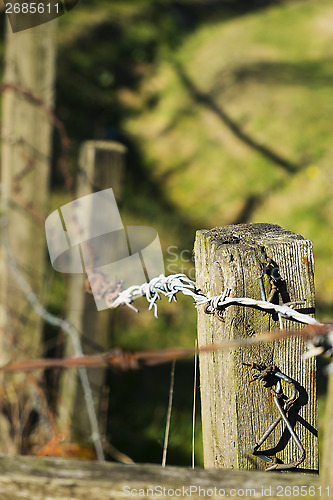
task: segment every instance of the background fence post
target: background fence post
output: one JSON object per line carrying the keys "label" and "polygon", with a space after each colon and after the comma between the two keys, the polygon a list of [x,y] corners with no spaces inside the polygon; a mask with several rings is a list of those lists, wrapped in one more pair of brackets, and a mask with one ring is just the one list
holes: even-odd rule
{"label": "background fence post", "polygon": [[[7,253],[15,259],[18,271],[29,284],[42,303],[45,298],[45,218],[48,211],[53,122],[46,110],[53,107],[56,48],[56,21],[19,32],[12,33],[7,19],[6,24],[5,66],[3,88],[1,136],[1,178],[2,220],[6,225],[2,235],[2,247],[0,253],[0,287],[1,291],[0,310],[0,350],[3,361],[12,357],[39,357],[42,353],[42,320],[27,301],[25,293],[16,281],[9,264]],[[14,400],[27,421],[27,416],[35,411],[37,395],[32,386],[28,387],[27,378],[17,373],[12,391],[16,398],[1,398],[0,411],[0,453],[19,453],[23,450],[31,451],[32,441],[32,432],[22,439],[22,418],[20,426],[14,425],[10,407]],[[34,423],[36,434],[40,434],[39,424]],[[22,415],[18,415],[16,420],[20,421]]]}
{"label": "background fence post", "polygon": [[[4,90],[1,131],[2,137],[1,164],[1,196],[7,207],[8,234],[11,250],[20,269],[39,298],[43,296],[45,257],[45,233],[44,224],[48,206],[49,178],[51,162],[51,139],[53,124],[42,106],[37,105],[21,92],[19,88],[24,89],[43,101],[44,107],[52,108],[54,97],[55,62],[56,52],[56,21],[14,34],[6,21],[6,46],[4,82],[15,87]],[[4,258],[1,259],[1,318],[5,318],[2,326],[19,334],[21,343],[26,343],[27,356],[39,356],[41,352],[41,319],[33,312],[28,314],[26,299],[11,276]],[[7,350],[1,339],[1,351]]]}
{"label": "background fence post", "polygon": [[[257,381],[249,385],[253,372],[242,362],[276,363],[280,370],[296,381],[300,395],[298,402],[300,406],[295,427],[296,432],[307,451],[307,456],[300,468],[314,470],[318,468],[316,385],[316,367],[314,359],[302,360],[302,354],[304,349],[302,339],[294,337],[286,340],[224,352],[200,355],[200,366],[203,434],[205,468],[264,468],[264,462],[250,453],[254,445],[277,415],[269,390],[263,386],[263,382]],[[241,224],[196,232],[195,252],[197,284],[209,296],[221,294],[226,288],[230,289],[229,297],[250,297],[260,300],[260,295],[257,276],[258,265],[264,250],[278,265],[291,301],[306,300],[302,308],[308,313],[314,312],[314,280],[312,242],[275,225],[263,224]],[[279,328],[279,322],[270,315],[254,309],[231,305],[224,313],[224,322],[198,308],[198,346],[231,338],[245,338],[261,332]],[[301,455],[290,439],[287,444],[277,455],[285,463],[293,462]],[[264,444],[263,449],[274,447],[277,442],[281,443],[282,423]],[[283,319],[283,327],[287,329],[299,327],[296,323]],[[267,295],[270,287],[266,284]],[[288,388],[283,387],[288,394]]]}
{"label": "background fence post", "polygon": [[[87,141],[80,147],[78,177],[77,181],[76,198],[84,196],[108,188],[113,188],[116,200],[120,201],[122,181],[124,174],[126,147],[118,143],[109,141]],[[86,292],[85,287],[86,274],[71,274],[69,280],[68,319],[82,335],[83,350],[85,354],[107,351],[111,346],[110,318],[112,313],[110,310],[97,311],[94,296]],[[60,394],[59,417],[60,428],[66,428],[71,425],[70,433],[72,439],[78,439],[87,438],[87,429],[89,429],[83,394],[74,371],[67,370],[62,374]],[[105,368],[89,370],[89,380],[92,386],[95,408],[98,409],[101,394],[105,381]],[[66,340],[65,356],[74,355],[70,341]]]}

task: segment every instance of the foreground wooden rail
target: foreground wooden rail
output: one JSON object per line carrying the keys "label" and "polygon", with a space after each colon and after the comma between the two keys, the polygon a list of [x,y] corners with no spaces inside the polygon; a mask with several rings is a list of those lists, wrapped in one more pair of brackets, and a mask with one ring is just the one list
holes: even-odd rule
{"label": "foreground wooden rail", "polygon": [[104,500],[139,497],[149,498],[188,497],[195,499],[206,497],[217,498],[229,497],[238,498],[281,498],[292,497],[308,494],[313,498],[328,498],[326,490],[319,485],[318,476],[295,473],[268,473],[260,471],[208,470],[173,467],[162,468],[157,464],[126,465],[103,462],[74,460],[55,458],[16,457],[0,456],[0,500],[16,500],[29,497],[34,500]]}

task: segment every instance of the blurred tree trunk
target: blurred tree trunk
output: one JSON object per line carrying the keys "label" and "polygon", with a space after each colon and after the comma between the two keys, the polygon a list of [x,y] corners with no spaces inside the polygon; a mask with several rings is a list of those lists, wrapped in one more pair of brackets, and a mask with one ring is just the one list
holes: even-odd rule
{"label": "blurred tree trunk", "polygon": [[[40,300],[43,294],[45,250],[45,235],[44,224],[48,209],[52,124],[45,108],[53,107],[56,50],[56,20],[37,27],[13,34],[7,21],[6,33],[4,83],[10,86],[3,91],[2,111],[1,185],[2,221],[7,225],[3,229],[0,259],[0,350],[3,361],[7,358],[29,358],[42,355],[42,320],[35,312],[17,280],[20,273],[28,283],[35,294]],[[5,400],[0,405],[0,452],[19,453],[22,449],[21,439],[23,431],[21,414],[30,415],[39,406],[36,391],[26,388],[23,377],[18,376],[13,386],[17,421],[12,416],[7,418],[5,414],[12,413],[12,404]],[[11,255],[15,260],[17,268],[10,266],[7,254]],[[16,425],[15,432],[9,428]],[[38,103],[38,97],[44,104]],[[14,437],[10,437],[11,431]]]}

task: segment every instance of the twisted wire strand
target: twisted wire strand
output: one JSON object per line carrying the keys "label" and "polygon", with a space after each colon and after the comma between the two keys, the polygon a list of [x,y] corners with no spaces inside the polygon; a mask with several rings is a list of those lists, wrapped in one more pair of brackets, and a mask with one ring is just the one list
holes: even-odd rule
{"label": "twisted wire strand", "polygon": [[138,313],[138,309],[132,304],[136,298],[145,297],[149,303],[149,310],[154,309],[154,314],[157,318],[158,310],[157,302],[163,296],[167,297],[170,301],[177,301],[177,295],[179,292],[185,295],[191,296],[194,300],[195,306],[207,305],[211,311],[222,310],[232,305],[242,305],[246,307],[251,307],[258,308],[265,311],[278,313],[285,318],[312,325],[321,325],[323,324],[311,316],[300,312],[285,304],[279,305],[266,301],[243,297],[241,298],[227,297],[226,291],[222,294],[211,297],[207,297],[197,288],[196,283],[184,274],[180,273],[167,276],[161,275],[142,285],[135,285],[123,290],[115,300],[110,304],[110,308],[115,308],[121,305],[126,305]]}

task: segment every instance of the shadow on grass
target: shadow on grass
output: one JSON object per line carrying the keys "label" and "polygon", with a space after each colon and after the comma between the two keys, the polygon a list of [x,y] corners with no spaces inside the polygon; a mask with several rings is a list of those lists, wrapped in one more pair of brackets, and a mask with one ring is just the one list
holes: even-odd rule
{"label": "shadow on grass", "polygon": [[232,119],[226,111],[222,107],[218,105],[210,95],[199,90],[194,83],[188,76],[183,68],[178,62],[174,62],[174,67],[177,74],[184,85],[190,94],[193,100],[210,110],[233,132],[235,136],[252,149],[256,151],[273,164],[281,168],[290,174],[297,172],[300,168],[300,166],[286,159],[272,148],[263,145],[244,131],[236,121]]}
{"label": "shadow on grass", "polygon": [[[232,74],[235,82],[236,83],[252,80],[263,85],[286,85],[290,86],[294,85],[306,87],[331,87],[333,76],[333,65],[331,60],[327,59],[322,59],[318,60],[312,60],[296,61],[291,63],[287,62],[261,62],[239,67],[234,70]],[[214,92],[219,89],[214,88]]]}

